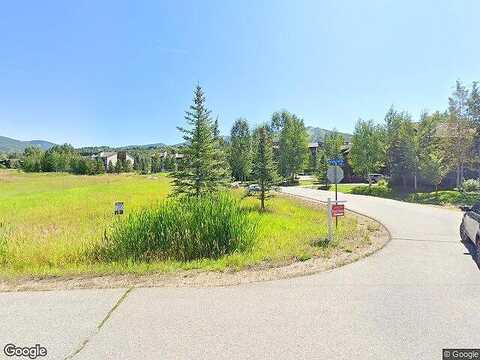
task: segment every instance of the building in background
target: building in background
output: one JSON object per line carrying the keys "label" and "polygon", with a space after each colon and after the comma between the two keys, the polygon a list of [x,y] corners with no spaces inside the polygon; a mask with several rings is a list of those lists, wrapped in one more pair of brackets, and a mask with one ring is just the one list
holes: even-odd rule
{"label": "building in background", "polygon": [[131,165],[133,166],[135,162],[134,158],[131,156],[125,151],[113,151],[111,152],[100,152],[99,154],[93,155],[92,154],[92,159],[101,159],[103,162],[106,170],[110,162],[113,166],[115,166],[118,161],[123,161],[125,162],[130,161]]}

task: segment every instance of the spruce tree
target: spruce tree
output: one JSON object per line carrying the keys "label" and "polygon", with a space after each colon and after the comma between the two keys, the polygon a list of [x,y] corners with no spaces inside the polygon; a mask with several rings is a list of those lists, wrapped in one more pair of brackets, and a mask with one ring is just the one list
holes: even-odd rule
{"label": "spruce tree", "polygon": [[182,167],[174,172],[174,195],[200,196],[209,193],[218,191],[221,187],[226,185],[228,180],[227,169],[218,139],[215,139],[214,130],[214,124],[210,116],[210,111],[206,108],[205,101],[205,96],[201,87],[197,86],[194,92],[193,104],[186,113],[185,118],[190,128],[178,128],[182,132],[186,144],[183,150],[184,158]]}
{"label": "spruce tree", "polygon": [[231,130],[231,136],[230,140],[231,144],[229,158],[230,167],[234,178],[239,181],[243,181],[247,180],[252,170],[252,160],[251,137],[248,124],[246,120],[241,118],[236,120]]}
{"label": "spruce tree", "polygon": [[328,177],[327,179],[328,164],[326,154],[324,149],[318,149],[316,158],[317,162],[316,167],[316,176],[319,182],[323,184],[324,184],[326,190],[328,190]]}
{"label": "spruce tree", "polygon": [[97,158],[95,162],[95,165],[94,169],[95,174],[104,174],[105,172],[105,168],[104,164],[102,160]]}
{"label": "spruce tree", "polygon": [[114,167],[114,172],[118,174],[122,172],[122,162],[121,160],[117,160],[117,161]]}
{"label": "spruce tree", "polygon": [[114,173],[115,169],[114,165],[113,165],[112,161],[110,161],[108,162],[107,171],[109,173]]}
{"label": "spruce tree", "polygon": [[272,142],[268,132],[265,127],[258,128],[258,138],[256,146],[256,151],[253,169],[253,176],[258,183],[260,188],[259,198],[261,202],[261,210],[265,211],[265,199],[267,198],[268,194],[276,180],[276,167],[273,158],[273,151]]}

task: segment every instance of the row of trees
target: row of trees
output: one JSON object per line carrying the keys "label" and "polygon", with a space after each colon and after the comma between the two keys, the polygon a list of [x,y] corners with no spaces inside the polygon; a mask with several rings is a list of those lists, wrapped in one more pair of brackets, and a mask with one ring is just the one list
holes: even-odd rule
{"label": "row of trees", "polygon": [[214,122],[205,104],[205,96],[201,87],[196,87],[193,102],[185,116],[188,128],[179,128],[182,133],[186,144],[182,150],[184,157],[181,167],[174,172],[174,191],[175,195],[198,196],[217,191],[225,186],[232,179],[239,181],[255,181],[260,187],[259,197],[261,201],[261,208],[265,209],[265,201],[272,186],[283,178],[291,181],[308,166],[308,160],[313,163],[310,167],[326,174],[327,159],[340,158],[345,140],[343,135],[333,132],[324,138],[324,147],[312,158],[308,148],[309,137],[302,119],[286,110],[274,113],[270,121],[252,130],[246,120],[242,118],[235,121],[231,130],[229,142],[225,142],[218,134],[218,117]]}
{"label": "row of trees", "polygon": [[[193,103],[186,112],[185,118],[188,128],[178,128],[182,133],[186,144],[182,151],[184,156],[182,166],[173,173],[174,194],[178,196],[190,196],[199,197],[209,193],[214,193],[227,186],[231,178],[231,172],[238,178],[244,180],[248,177],[257,180],[260,186],[260,196],[262,210],[265,209],[265,200],[271,187],[276,180],[276,165],[274,161],[272,135],[271,127],[264,125],[259,127],[251,134],[248,128],[248,123],[242,119],[236,122],[232,131],[234,135],[228,156],[225,141],[219,136],[218,127],[218,119],[213,121],[205,103],[205,95],[201,87],[197,86],[194,93]],[[245,161],[237,161],[232,164],[232,154],[233,148],[247,160]]]}
{"label": "row of trees", "polygon": [[45,151],[37,147],[29,147],[25,149],[22,159],[22,169],[27,172],[68,172],[80,175],[91,175],[102,174],[106,172],[113,173],[129,172],[132,171],[132,164],[128,161],[119,160],[114,164],[110,162],[105,170],[105,165],[102,159],[92,159],[82,156],[68,143],[63,145],[56,145]]}
{"label": "row of trees", "polygon": [[437,188],[448,173],[456,171],[456,186],[460,187],[463,182],[465,167],[475,168],[479,166],[478,145],[477,140],[480,134],[480,96],[477,82],[473,83],[471,89],[467,88],[458,80],[455,89],[449,100],[448,110],[443,112],[438,111],[431,114],[423,111],[418,122],[413,121],[411,115],[406,112],[396,111],[393,107],[386,113],[384,124],[378,125],[371,121],[359,120],[356,125],[350,153],[350,162],[355,172],[366,177],[369,173],[383,171],[391,175],[391,184],[406,187],[411,187],[416,191],[420,179],[423,184],[429,184]]}
{"label": "row of trees", "polygon": [[[308,135],[302,119],[286,111],[281,111],[273,114],[271,122],[262,126],[269,138],[274,144],[272,145],[274,150],[273,154],[274,160],[277,165],[276,171],[279,177],[288,178],[294,180],[296,174],[304,170],[308,154]],[[241,118],[235,121],[231,131],[230,142],[228,150],[228,158],[233,178],[239,181],[243,181],[252,179],[254,174],[253,167],[260,134],[260,128],[250,131],[248,123],[245,119]]]}
{"label": "row of trees", "polygon": [[162,154],[157,152],[152,153],[150,152],[137,152],[133,154],[134,160],[134,164],[133,169],[143,174],[153,173],[168,172],[172,172],[176,170],[179,162],[176,158],[176,151],[174,152],[163,152]]}

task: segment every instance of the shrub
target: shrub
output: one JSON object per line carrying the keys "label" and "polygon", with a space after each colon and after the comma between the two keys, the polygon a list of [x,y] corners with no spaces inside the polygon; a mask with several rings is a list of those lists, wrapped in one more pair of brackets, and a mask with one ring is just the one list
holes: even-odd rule
{"label": "shrub", "polygon": [[364,195],[374,196],[378,197],[389,198],[393,197],[393,195],[392,191],[389,187],[385,186],[375,185],[370,187],[368,186],[357,186],[353,188],[352,187],[351,194]]}
{"label": "shrub", "polygon": [[480,191],[480,180],[474,179],[468,179],[470,180],[465,180],[462,184],[462,190],[466,192],[476,192]]}
{"label": "shrub", "polygon": [[387,179],[383,178],[381,179],[377,182],[377,186],[387,188],[391,187],[390,186],[390,184]]}
{"label": "shrub", "polygon": [[103,243],[97,254],[103,260],[127,260],[140,261],[163,260],[168,259],[182,261],[206,258],[216,258],[238,251],[244,251],[252,244],[256,233],[256,225],[246,210],[242,209],[238,201],[227,194],[208,195],[198,198],[192,198],[170,199],[153,208],[148,208],[131,214],[113,224],[112,228],[107,232]]}

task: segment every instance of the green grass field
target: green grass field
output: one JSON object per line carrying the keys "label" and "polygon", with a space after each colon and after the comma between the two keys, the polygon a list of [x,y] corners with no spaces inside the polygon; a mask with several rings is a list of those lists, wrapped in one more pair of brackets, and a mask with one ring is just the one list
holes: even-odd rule
{"label": "green grass field", "polygon": [[0,258],[2,265],[0,272],[4,277],[121,273],[169,272],[182,269],[224,270],[228,268],[239,269],[265,262],[272,264],[286,263],[296,259],[304,260],[316,256],[328,256],[334,247],[349,251],[358,245],[358,237],[368,242],[368,236],[358,235],[356,218],[348,216],[342,219],[334,244],[327,247],[317,245],[327,236],[326,213],[315,207],[293,199],[277,196],[268,201],[268,212],[260,214],[257,198],[244,198],[241,205],[250,210],[259,225],[258,237],[251,250],[243,253],[235,253],[216,260],[205,259],[188,262],[167,261],[134,263],[94,262],[85,255],[101,241],[104,233],[114,220],[114,201],[125,201],[126,212],[154,205],[166,197],[170,190],[170,179],[164,175],[146,176],[132,174],[89,176],[77,176],[65,174],[28,174],[15,171],[0,170]]}

